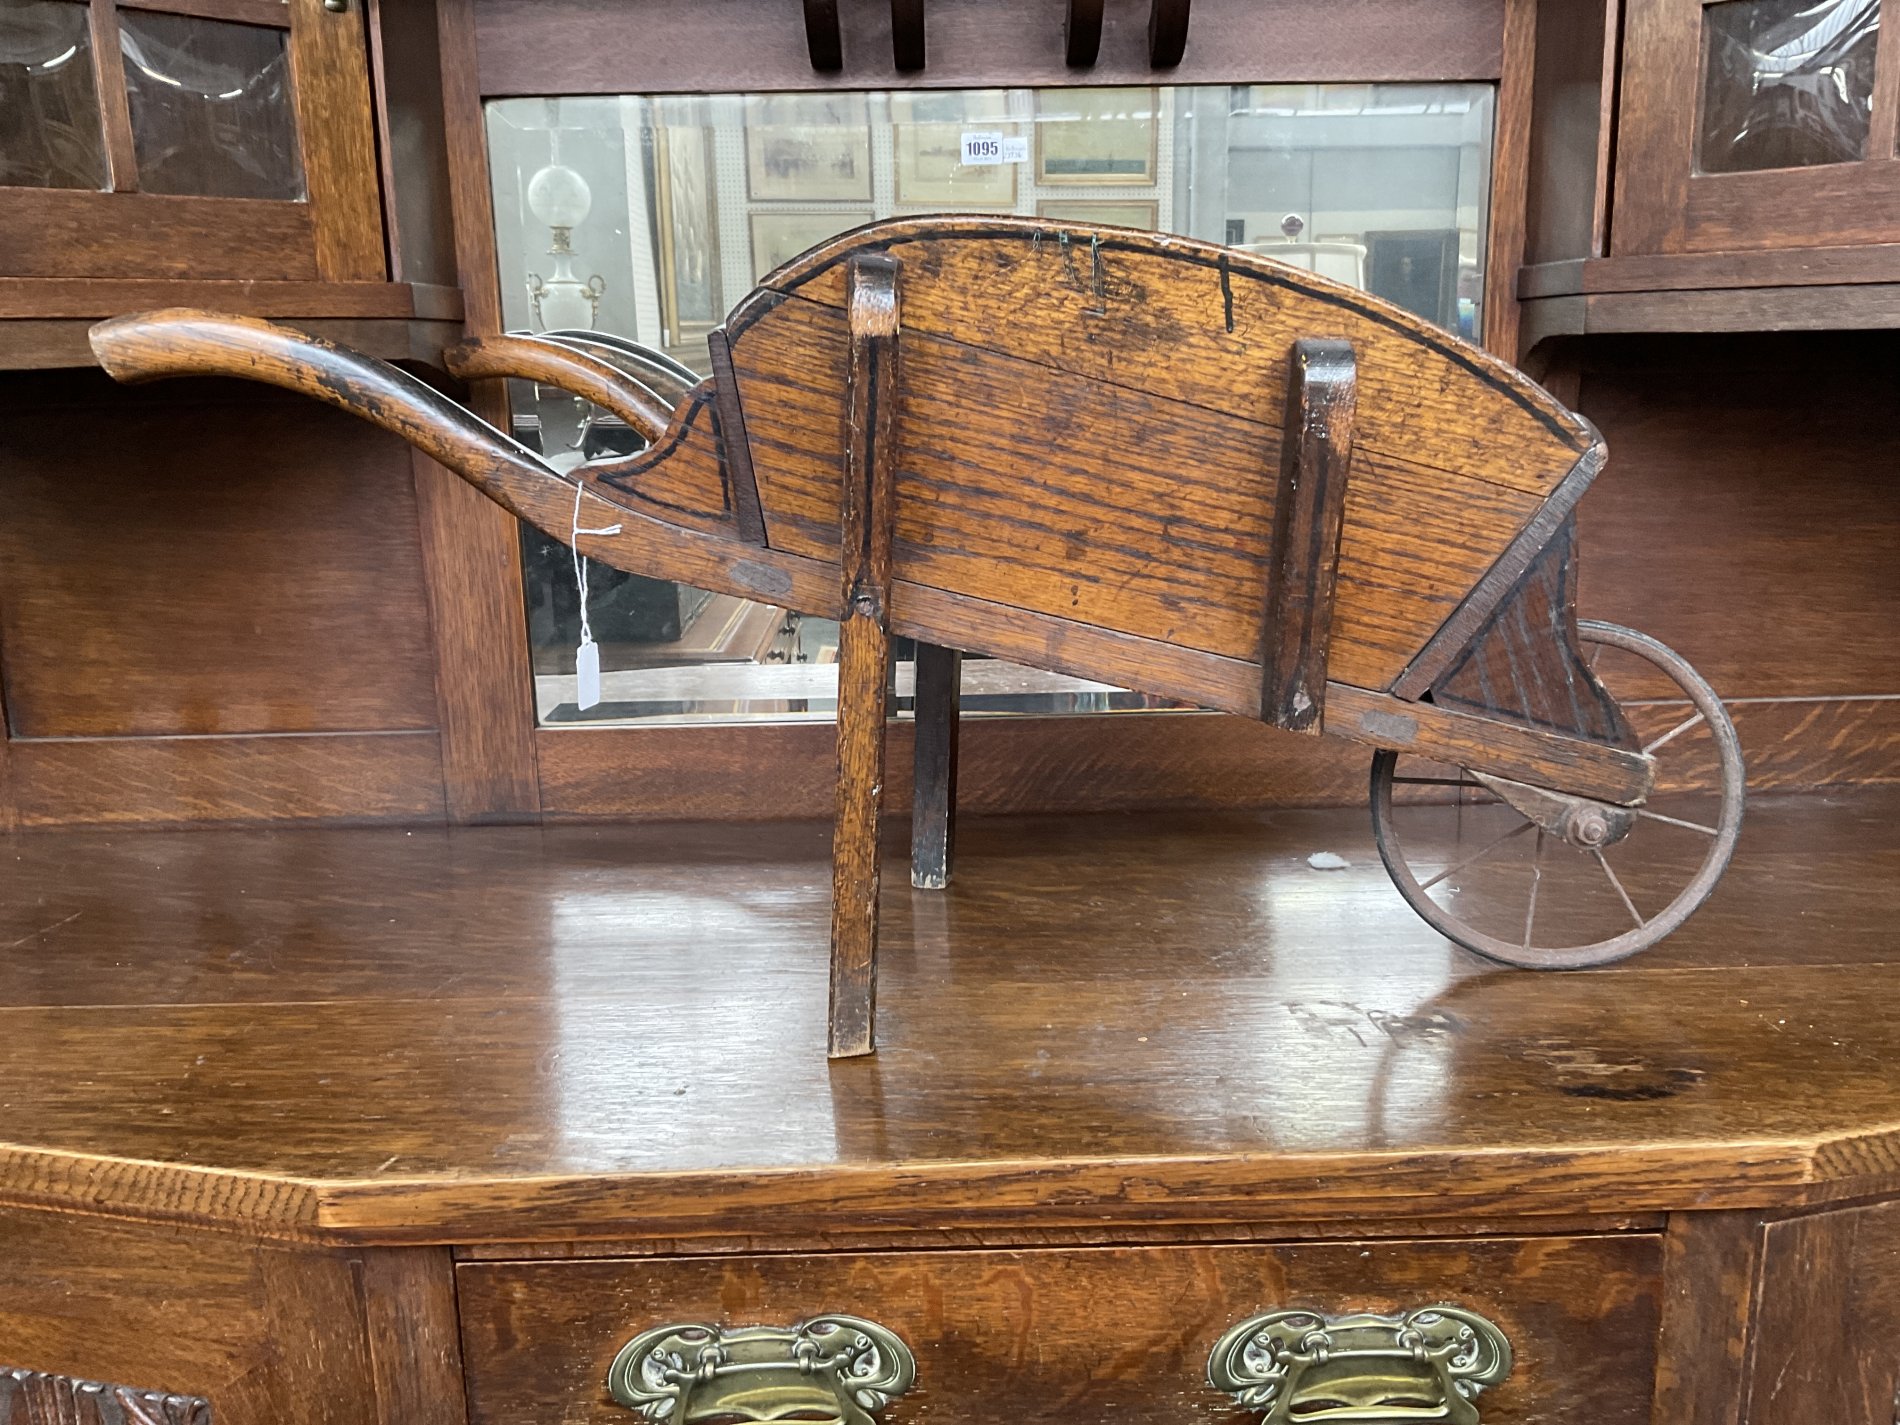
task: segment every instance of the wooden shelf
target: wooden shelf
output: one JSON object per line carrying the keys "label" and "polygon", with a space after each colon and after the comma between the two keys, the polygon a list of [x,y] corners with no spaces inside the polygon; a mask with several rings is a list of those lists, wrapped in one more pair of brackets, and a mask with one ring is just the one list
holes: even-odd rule
{"label": "wooden shelf", "polygon": [[1608,257],[1532,264],[1519,269],[1517,289],[1522,303],[1521,351],[1527,353],[1551,337],[1616,332],[1753,332],[1900,328],[1900,243],[1852,247],[1807,248],[1718,253]]}
{"label": "wooden shelf", "polygon": [[[887,1226],[900,1199],[908,1221],[943,1225],[1305,1221],[1814,1205],[1900,1187],[1896,917],[1900,789],[1874,788],[1819,797],[1758,797],[1736,864],[1710,903],[1675,936],[1635,960],[1586,975],[1501,972],[1449,946],[1412,915],[1383,875],[1363,810],[968,820],[952,889],[918,894],[886,878],[885,1030],[875,1059],[826,1065],[827,828],[821,824],[623,826],[17,835],[2,842],[13,890],[0,909],[0,1082],[7,1084],[0,1203],[221,1223],[256,1234],[337,1242],[521,1242],[623,1234],[775,1233],[800,1212],[838,1232]],[[1320,847],[1345,856],[1347,870],[1314,872],[1305,858]]]}
{"label": "wooden shelf", "polygon": [[436,362],[443,345],[460,337],[464,305],[459,289],[427,284],[364,282],[187,281],[114,279],[0,278],[0,371],[93,366],[87,331],[98,320],[130,312],[177,305],[280,320],[384,359]]}

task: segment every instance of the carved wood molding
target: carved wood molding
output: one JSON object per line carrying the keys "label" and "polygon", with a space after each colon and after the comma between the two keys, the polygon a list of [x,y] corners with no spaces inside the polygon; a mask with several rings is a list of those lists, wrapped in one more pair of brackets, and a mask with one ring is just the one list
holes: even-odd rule
{"label": "carved wood molding", "polygon": [[0,1367],[0,1425],[212,1425],[212,1405],[201,1397],[81,1380],[71,1377],[23,1369]]}

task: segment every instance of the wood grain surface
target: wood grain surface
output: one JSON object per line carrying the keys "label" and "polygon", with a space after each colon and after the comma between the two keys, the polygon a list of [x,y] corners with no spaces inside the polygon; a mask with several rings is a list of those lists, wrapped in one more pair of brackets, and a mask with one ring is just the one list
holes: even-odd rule
{"label": "wood grain surface", "polygon": [[[1363,811],[964,820],[952,887],[886,896],[877,1059],[824,1067],[829,852],[824,825],[20,835],[7,844],[12,892],[0,909],[0,1081],[8,1085],[0,1199],[226,1223],[295,1239],[507,1241],[652,1233],[680,1240],[778,1233],[802,1215],[831,1229],[1015,1228],[1696,1209],[1818,1202],[1900,1185],[1892,920],[1900,863],[1891,790],[1756,800],[1731,876],[1683,931],[1628,966],[1567,976],[1488,972],[1416,921],[1379,869]],[[1305,858],[1321,848],[1343,856],[1347,871],[1312,871]]]}
{"label": "wood grain surface", "polygon": [[1885,1421],[1900,1394],[1900,1349],[1895,1346],[1900,1317],[1895,1304],[1900,1285],[1900,1205],[1889,1203],[1834,1211],[1768,1225],[1762,1249],[1764,1281],[1747,1396],[1747,1419],[1754,1425],[1787,1425],[1822,1419]]}
{"label": "wood grain surface", "polygon": [[[0,1212],[0,1336],[6,1364],[208,1400],[214,1425],[326,1425],[343,1420],[396,1422],[380,1414],[352,1262],[345,1255],[290,1250],[219,1235],[32,1213]],[[84,1417],[29,1412],[23,1425],[48,1425]],[[9,1420],[6,1391],[0,1385],[0,1420]]]}
{"label": "wood grain surface", "polygon": [[[183,385],[150,395],[117,389],[94,374],[22,384],[0,394],[0,484],[9,516],[0,530],[0,650],[13,735],[28,738],[430,730],[436,723],[429,616],[417,559],[417,518],[407,449],[377,431],[309,403],[250,388]],[[83,475],[75,479],[75,434],[83,429]]]}
{"label": "wood grain surface", "polygon": [[1351,341],[1360,373],[1355,462],[1340,553],[1333,677],[1383,689],[1457,605],[1592,441],[1593,433],[1517,374],[1396,309],[1272,263],[1201,244],[1005,219],[935,219],[893,223],[824,246],[777,274],[727,321],[772,546],[816,558],[832,544],[839,466],[834,440],[843,331],[841,260],[869,243],[905,261],[909,360],[898,491],[899,579],[1202,650],[1258,660],[1262,642],[1259,600],[1273,525],[1271,486],[1294,342],[1319,337]]}
{"label": "wood grain surface", "polygon": [[1448,1301],[1478,1310],[1504,1329],[1517,1358],[1509,1377],[1481,1398],[1485,1421],[1580,1425],[1646,1423],[1658,1306],[1659,1239],[1630,1233],[1622,1236],[1510,1238],[1456,1244],[1413,1240],[1129,1249],[982,1251],[516,1264],[465,1264],[458,1268],[473,1422],[534,1421],[607,1424],[626,1418],[601,1386],[615,1350],[641,1328],[673,1321],[788,1324],[830,1310],[865,1316],[896,1332],[917,1357],[917,1383],[892,1410],[891,1418],[919,1421],[1235,1421],[1241,1413],[1205,1380],[1209,1351],[1224,1329],[1259,1311],[1291,1305],[1325,1311],[1402,1310]]}

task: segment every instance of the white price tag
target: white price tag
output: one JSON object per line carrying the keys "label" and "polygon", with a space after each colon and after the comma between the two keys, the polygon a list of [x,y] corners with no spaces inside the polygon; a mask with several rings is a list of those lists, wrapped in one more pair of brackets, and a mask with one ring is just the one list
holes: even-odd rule
{"label": "white price tag", "polygon": [[961,136],[961,162],[967,166],[996,165],[1005,162],[1003,150],[1005,135],[995,131],[964,131]]}
{"label": "white price tag", "polygon": [[1024,136],[1005,136],[1002,143],[1003,161],[1007,163],[1027,163],[1029,156],[1029,139]]}
{"label": "white price tag", "polygon": [[579,645],[576,655],[577,703],[578,710],[585,711],[599,704],[601,700],[601,676],[599,644],[589,641]]}

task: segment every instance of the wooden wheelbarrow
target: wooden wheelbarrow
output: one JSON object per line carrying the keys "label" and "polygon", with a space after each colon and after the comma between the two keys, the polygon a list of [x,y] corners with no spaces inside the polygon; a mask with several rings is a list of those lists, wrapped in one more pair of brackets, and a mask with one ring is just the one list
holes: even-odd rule
{"label": "wooden wheelbarrow", "polygon": [[[1306,272],[1195,240],[1005,217],[929,217],[878,223],[829,241],[768,276],[710,336],[710,380],[626,341],[584,334],[469,340],[446,354],[459,377],[525,377],[570,391],[617,415],[649,442],[643,452],[558,474],[532,452],[402,371],[265,322],[180,310],[121,317],[93,330],[98,359],[119,380],[223,373],[297,389],[391,429],[545,532],[612,566],[841,619],[830,1048],[839,1057],[872,1049],[880,802],[891,637],[919,640],[913,883],[941,887],[950,876],[959,657],[966,650],[1373,746],[1374,827],[1386,867],[1409,904],[1449,939],[1507,964],[1568,968],[1622,958],[1672,932],[1706,898],[1732,854],[1744,800],[1739,744],[1717,697],[1683,660],[1640,633],[1576,620],[1574,507],[1606,458],[1594,428],[1511,367],[1386,302]],[[1695,747],[1705,769],[1687,782],[1714,807],[1679,817],[1654,810],[1658,752]],[[1645,861],[1620,876],[1605,853],[1652,825],[1688,839],[1659,891]],[[1585,868],[1609,906],[1609,926],[1554,906],[1556,857]],[[1596,660],[1606,652],[1637,667],[1646,742]],[[1511,866],[1519,888],[1493,894],[1476,887],[1478,872]],[[1419,840],[1400,823],[1418,800],[1440,804]],[[1484,833],[1475,852],[1442,844],[1468,824]],[[1553,940],[1537,935],[1541,891]]]}

